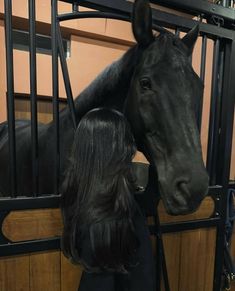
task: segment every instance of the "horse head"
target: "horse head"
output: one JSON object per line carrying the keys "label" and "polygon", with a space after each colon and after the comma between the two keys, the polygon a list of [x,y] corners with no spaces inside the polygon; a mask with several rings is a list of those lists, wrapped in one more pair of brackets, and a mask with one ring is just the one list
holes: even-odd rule
{"label": "horse head", "polygon": [[151,10],[147,0],[137,0],[134,5],[132,26],[135,38],[139,47],[143,47],[143,52],[133,76],[125,108],[125,113],[132,127],[138,147],[145,155],[156,171],[156,179],[158,179],[159,190],[165,207],[168,213],[173,215],[189,213],[197,209],[207,192],[208,186],[208,177],[203,163],[200,139],[196,121],[196,106],[203,93],[203,84],[192,68],[190,60],[194,45],[198,35],[198,26],[193,29],[181,39],[169,32],[161,32],[156,38],[153,34]]}

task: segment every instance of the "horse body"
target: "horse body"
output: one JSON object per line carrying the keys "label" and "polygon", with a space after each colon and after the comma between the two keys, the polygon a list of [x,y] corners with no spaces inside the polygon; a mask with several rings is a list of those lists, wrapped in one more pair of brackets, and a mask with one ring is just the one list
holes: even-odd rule
{"label": "horse body", "polygon": [[[208,180],[202,160],[200,143],[195,118],[194,98],[200,98],[203,88],[188,59],[198,34],[195,29],[188,33],[183,40],[169,33],[161,33],[156,39],[152,33],[152,27],[151,10],[146,0],[137,0],[134,5],[132,25],[137,44],[125,53],[122,58],[112,64],[99,75],[80,95],[75,101],[76,116],[79,121],[86,112],[95,107],[108,107],[117,109],[125,114],[131,125],[139,149],[142,150],[156,171],[156,178],[159,182],[160,190],[167,211],[172,214],[181,214],[190,212],[196,209],[207,192]],[[19,195],[32,195],[32,190],[30,125],[29,121],[16,121],[17,178]],[[39,125],[39,158],[38,162],[39,176],[39,194],[48,194],[53,192],[52,174],[54,170],[54,144],[53,123],[46,125]],[[61,176],[66,168],[69,153],[73,140],[74,131],[71,120],[69,110],[65,109],[60,114],[60,144]],[[8,162],[8,152],[6,124],[2,124],[0,128],[0,134],[5,137],[0,139],[0,192],[6,196],[10,193]]]}

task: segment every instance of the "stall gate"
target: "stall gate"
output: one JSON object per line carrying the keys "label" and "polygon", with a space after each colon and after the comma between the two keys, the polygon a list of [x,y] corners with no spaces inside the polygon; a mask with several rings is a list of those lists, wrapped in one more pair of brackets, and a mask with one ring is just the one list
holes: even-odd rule
{"label": "stall gate", "polygon": [[[228,188],[235,188],[230,181],[230,171],[232,144],[235,94],[235,53],[234,10],[229,7],[231,1],[223,1],[224,7],[201,0],[156,0],[150,2],[196,16],[196,20],[154,8],[153,13],[154,24],[161,25],[182,35],[200,21],[200,32],[198,72],[203,82],[210,84],[208,89],[209,101],[208,112],[209,116],[208,131],[202,119],[205,102],[201,99],[198,120],[199,127],[206,140],[205,160],[210,179],[209,195],[195,214],[175,218],[167,216],[160,202],[158,209],[161,225],[160,231],[153,225],[151,216],[149,219],[150,227],[153,237],[153,247],[158,255],[161,240],[155,238],[162,232],[164,245],[169,285],[164,267],[160,261],[158,272],[159,283],[158,290],[189,291],[219,291],[223,264],[223,252]],[[82,270],[78,267],[71,265],[60,252],[60,236],[62,227],[60,213],[58,208],[60,199],[58,188],[59,158],[59,130],[58,55],[61,64],[67,100],[74,126],[77,126],[74,112],[72,91],[69,74],[63,47],[60,23],[68,20],[84,18],[99,18],[129,21],[133,3],[124,0],[64,1],[71,4],[71,13],[58,13],[58,0],[51,0],[52,72],[53,113],[55,144],[55,156],[56,166],[54,176],[54,193],[42,196],[38,196],[37,157],[38,153],[37,118],[37,69],[35,36],[36,38],[35,0],[28,0],[30,47],[30,101],[31,105],[33,190],[32,197],[21,197],[17,191],[15,139],[14,80],[14,65],[12,35],[13,24],[11,0],[4,0],[7,90],[7,111],[9,130],[10,167],[11,175],[11,197],[0,199],[0,220],[1,224],[0,241],[0,291],[27,290],[35,291],[47,289],[51,291],[68,290],[76,290]],[[211,79],[207,81],[208,51],[213,50]],[[159,279],[162,265],[165,288]],[[81,11],[80,6],[95,10]]]}

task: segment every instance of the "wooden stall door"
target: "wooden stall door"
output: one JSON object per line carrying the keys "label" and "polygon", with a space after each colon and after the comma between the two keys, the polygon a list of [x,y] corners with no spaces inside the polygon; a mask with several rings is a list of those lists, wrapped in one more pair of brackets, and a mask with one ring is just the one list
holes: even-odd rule
{"label": "wooden stall door", "polygon": [[[212,291],[213,281],[213,274],[215,243],[215,229],[200,229],[197,230],[164,235],[164,241],[171,291]],[[82,272],[81,267],[72,265],[58,250],[53,251],[37,253],[13,257],[0,258],[0,291],[77,291]],[[61,235],[62,226],[60,209],[38,209],[40,210],[14,211],[9,214],[4,221],[3,226],[3,232],[5,236],[15,242],[33,239],[52,237],[57,237]],[[210,198],[206,198],[197,212],[193,214],[176,218],[167,215],[161,204],[159,210],[161,222],[167,222],[179,220],[185,220],[208,217],[213,211],[213,203]]]}
{"label": "wooden stall door", "polygon": [[[4,257],[0,258],[0,291],[77,291],[82,271],[81,267],[72,265],[63,255],[60,250],[55,250],[53,251],[41,252],[11,257]],[[13,242],[17,242],[38,239],[53,237],[58,237],[61,235],[62,225],[60,211],[59,209],[37,209],[39,210],[13,211],[5,218],[2,228],[4,235]]]}

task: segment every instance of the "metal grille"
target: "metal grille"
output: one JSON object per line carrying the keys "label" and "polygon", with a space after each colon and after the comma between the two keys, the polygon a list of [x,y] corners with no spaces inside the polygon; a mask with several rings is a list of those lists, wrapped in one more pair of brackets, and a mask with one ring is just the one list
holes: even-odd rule
{"label": "metal grille", "polygon": [[[216,254],[214,281],[214,291],[220,291],[220,275],[222,270],[223,256],[221,252],[224,242],[225,220],[227,200],[226,195],[229,186],[229,180],[233,127],[235,85],[233,78],[235,71],[235,32],[231,29],[235,20],[234,14],[230,9],[220,6],[215,11],[214,4],[203,1],[169,0],[151,2],[184,11],[188,11],[194,15],[199,15],[201,19],[206,18],[211,24],[200,22],[200,35],[202,39],[201,52],[200,78],[205,82],[206,62],[206,53],[208,38],[214,41],[213,57],[213,71],[211,83],[211,95],[207,155],[207,169],[210,176],[210,193],[215,199],[215,212],[212,218],[198,221],[193,221],[171,225],[167,224],[161,226],[161,232],[171,232],[213,226],[217,228]],[[123,0],[112,1],[108,0],[78,1],[64,1],[71,3],[71,13],[58,15],[57,0],[52,0],[52,12],[51,17],[52,21],[51,32],[52,37],[53,99],[53,113],[55,146],[54,155],[55,165],[54,178],[54,193],[48,196],[38,197],[38,154],[37,87],[36,83],[37,77],[36,70],[37,64],[36,59],[35,0],[29,0],[29,23],[30,59],[30,80],[31,114],[32,155],[33,187],[32,198],[17,198],[16,157],[15,122],[13,61],[12,22],[12,5],[11,0],[5,0],[5,20],[7,75],[7,94],[10,160],[11,184],[11,198],[0,200],[0,223],[9,211],[20,209],[54,208],[59,206],[59,197],[60,147],[58,73],[58,55],[60,60],[68,102],[74,127],[77,123],[75,113],[72,92],[59,23],[70,19],[91,18],[109,18],[130,21],[131,3]],[[9,255],[55,248],[59,248],[59,239],[42,240],[16,244],[10,243],[1,233],[0,240],[0,255]],[[153,10],[153,23],[175,30],[176,34],[187,31],[195,25],[196,21],[161,11]],[[203,100],[200,100],[198,118],[198,125],[201,129]],[[98,10],[93,12],[80,12],[78,4]],[[221,20],[216,25],[210,21],[212,17]],[[159,230],[153,229],[154,234]]]}

